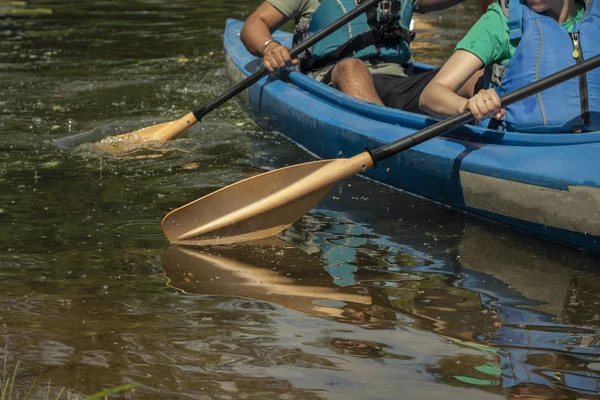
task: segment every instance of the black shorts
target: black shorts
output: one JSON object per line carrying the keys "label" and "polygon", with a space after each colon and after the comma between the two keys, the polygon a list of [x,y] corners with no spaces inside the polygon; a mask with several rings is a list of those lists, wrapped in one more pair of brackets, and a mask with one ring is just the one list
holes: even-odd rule
{"label": "black shorts", "polygon": [[405,77],[383,74],[374,74],[373,79],[377,93],[383,102],[385,106],[412,112],[424,114],[419,107],[419,99],[421,94],[426,86],[436,75],[439,69],[433,70]]}

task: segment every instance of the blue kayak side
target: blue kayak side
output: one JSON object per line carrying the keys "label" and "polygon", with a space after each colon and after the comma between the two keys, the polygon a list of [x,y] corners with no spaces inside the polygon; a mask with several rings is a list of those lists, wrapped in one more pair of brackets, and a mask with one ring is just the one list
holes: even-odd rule
{"label": "blue kayak side", "polygon": [[[600,253],[600,133],[574,134],[527,134],[516,132],[498,132],[471,126],[464,126],[391,157],[379,163],[378,168],[368,170],[364,175],[372,179],[460,210],[524,231],[582,249]],[[261,127],[276,130],[321,158],[349,157],[364,151],[367,147],[373,149],[403,137],[437,121],[425,116],[382,107],[354,99],[295,71],[280,71],[276,77],[272,75],[261,79],[241,95],[242,101]],[[228,74],[237,83],[261,67],[260,60],[248,52],[239,38],[242,22],[230,18],[226,25],[224,41]],[[277,31],[273,36],[283,43],[291,44],[291,34]],[[432,67],[417,63],[416,69],[427,69]]]}

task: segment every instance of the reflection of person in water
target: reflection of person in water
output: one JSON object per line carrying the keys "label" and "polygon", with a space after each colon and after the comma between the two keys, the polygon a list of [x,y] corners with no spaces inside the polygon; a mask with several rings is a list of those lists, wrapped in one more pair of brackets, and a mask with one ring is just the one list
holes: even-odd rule
{"label": "reflection of person in water", "polygon": [[[600,397],[600,371],[597,367],[600,357],[600,335],[597,304],[600,285],[600,276],[595,272],[584,277],[576,268],[579,262],[589,262],[589,257],[575,253],[569,259],[563,252],[556,258],[545,248],[543,253],[536,253],[512,237],[504,238],[492,231],[468,225],[460,249],[460,259],[464,270],[461,286],[480,294],[482,305],[499,316],[499,322],[489,341],[490,345],[498,349],[500,361],[502,384],[512,398],[569,399],[583,395]],[[569,325],[575,321],[578,326]],[[574,268],[567,267],[570,262]]]}
{"label": "reflection of person in water", "polygon": [[[600,348],[597,342],[582,348],[566,341],[574,339],[581,343],[585,336],[599,333],[581,329],[579,333],[573,333],[574,327],[547,324],[547,314],[533,310],[513,308],[504,305],[517,301],[519,296],[506,287],[502,297],[492,297],[490,287],[479,287],[475,290],[468,286],[473,282],[459,283],[457,287],[449,287],[445,290],[427,281],[439,279],[433,275],[423,275],[428,278],[420,282],[414,287],[412,295],[403,291],[387,290],[393,304],[417,318],[416,325],[421,328],[433,330],[457,343],[480,350],[484,354],[494,355],[496,360],[492,361],[460,356],[452,356],[444,358],[431,368],[431,373],[445,383],[456,385],[458,381],[493,391],[495,386],[502,386],[509,398],[548,399],[563,399],[576,398],[581,395],[597,395],[600,389],[600,374],[587,366],[599,360]],[[494,280],[488,275],[478,274],[475,279],[481,282]],[[494,294],[501,293],[498,288],[493,288]],[[474,274],[465,270],[464,274]]]}
{"label": "reflection of person in water", "polygon": [[546,385],[542,385],[525,382],[512,387],[508,391],[507,399],[512,400],[550,400],[554,399],[575,400],[579,397],[576,393],[559,388],[553,387]]}
{"label": "reflection of person in water", "polygon": [[[396,329],[400,318],[410,319],[413,327],[433,332],[472,351],[436,357],[429,370],[438,381],[454,386],[474,386],[496,393],[499,385],[510,399],[567,399],[582,396],[597,398],[600,387],[600,335],[597,314],[600,291],[600,275],[575,272],[564,263],[579,259],[574,255],[555,263],[546,248],[544,257],[520,243],[515,243],[468,224],[459,250],[459,262],[456,273],[433,273],[442,263],[418,263],[428,257],[392,243],[388,238],[377,236],[360,224],[336,224],[343,219],[331,217],[331,226],[318,232],[307,244],[313,251],[307,253],[283,243],[281,251],[274,247],[229,252],[219,249],[225,256],[206,254],[189,250],[182,255],[170,248],[163,257],[163,266],[172,286],[190,293],[212,294],[243,297],[277,304],[309,315],[333,317],[339,321],[371,329]],[[330,347],[336,351],[367,357],[375,357],[385,351],[381,344],[350,338],[330,338]],[[227,261],[227,255],[239,259]]]}
{"label": "reflection of person in water", "polygon": [[[597,303],[600,292],[600,277],[597,273],[584,276],[576,270],[565,267],[565,259],[555,262],[546,248],[544,258],[536,257],[537,253],[523,245],[474,226],[467,225],[459,251],[457,275],[448,275],[421,273],[423,279],[413,281],[410,288],[384,289],[392,307],[414,316],[416,327],[436,332],[452,341],[478,350],[488,357],[469,357],[462,355],[441,357],[429,371],[441,381],[452,385],[463,384],[495,392],[499,385],[510,399],[574,399],[579,397],[600,398],[600,335]],[[586,256],[578,257],[570,257],[576,266],[578,261],[587,263]]]}
{"label": "reflection of person in water", "polygon": [[341,307],[342,312],[337,319],[342,322],[351,323],[367,329],[395,329],[397,318],[396,313],[391,305],[382,289],[378,288],[368,288],[368,293],[372,300],[372,304],[368,305],[354,304],[346,304]]}

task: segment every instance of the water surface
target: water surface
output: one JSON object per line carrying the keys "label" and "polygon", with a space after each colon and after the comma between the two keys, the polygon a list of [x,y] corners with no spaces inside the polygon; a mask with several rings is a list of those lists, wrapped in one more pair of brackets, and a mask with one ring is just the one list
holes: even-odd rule
{"label": "water surface", "polygon": [[[0,2],[0,222],[0,360],[6,359],[9,373],[19,363],[16,391],[31,388],[35,379],[44,384],[34,394],[76,398],[132,382],[139,386],[119,397],[141,399],[267,399],[408,398],[412,399],[517,398],[598,398],[600,383],[600,277],[597,257],[513,232],[358,178],[341,183],[318,207],[274,242],[190,250],[168,245],[160,230],[160,221],[167,212],[227,184],[268,169],[312,159],[277,133],[260,131],[234,102],[229,102],[193,128],[185,139],[122,157],[99,154],[86,145],[70,150],[56,146],[56,139],[91,130],[106,133],[131,130],[180,117],[227,90],[221,39],[226,17],[243,19],[258,5],[258,1],[176,0],[70,1],[44,0],[25,2]],[[418,19],[419,36],[414,46],[417,60],[438,63],[450,54],[455,43],[475,19],[475,4],[467,3],[445,13],[434,13]]]}

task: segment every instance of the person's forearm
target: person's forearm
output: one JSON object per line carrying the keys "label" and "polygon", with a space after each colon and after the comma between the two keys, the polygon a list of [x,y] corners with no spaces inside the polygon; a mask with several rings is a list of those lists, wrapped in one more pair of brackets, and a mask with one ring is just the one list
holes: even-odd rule
{"label": "person's forearm", "polygon": [[265,43],[272,38],[271,32],[265,22],[258,17],[254,17],[250,16],[246,21],[241,31],[240,37],[248,50],[255,55],[259,55]]}
{"label": "person's forearm", "polygon": [[422,93],[419,100],[419,104],[422,110],[433,116],[440,118],[443,118],[463,112],[468,100],[460,96],[455,93],[447,87],[439,83],[431,82]]}

